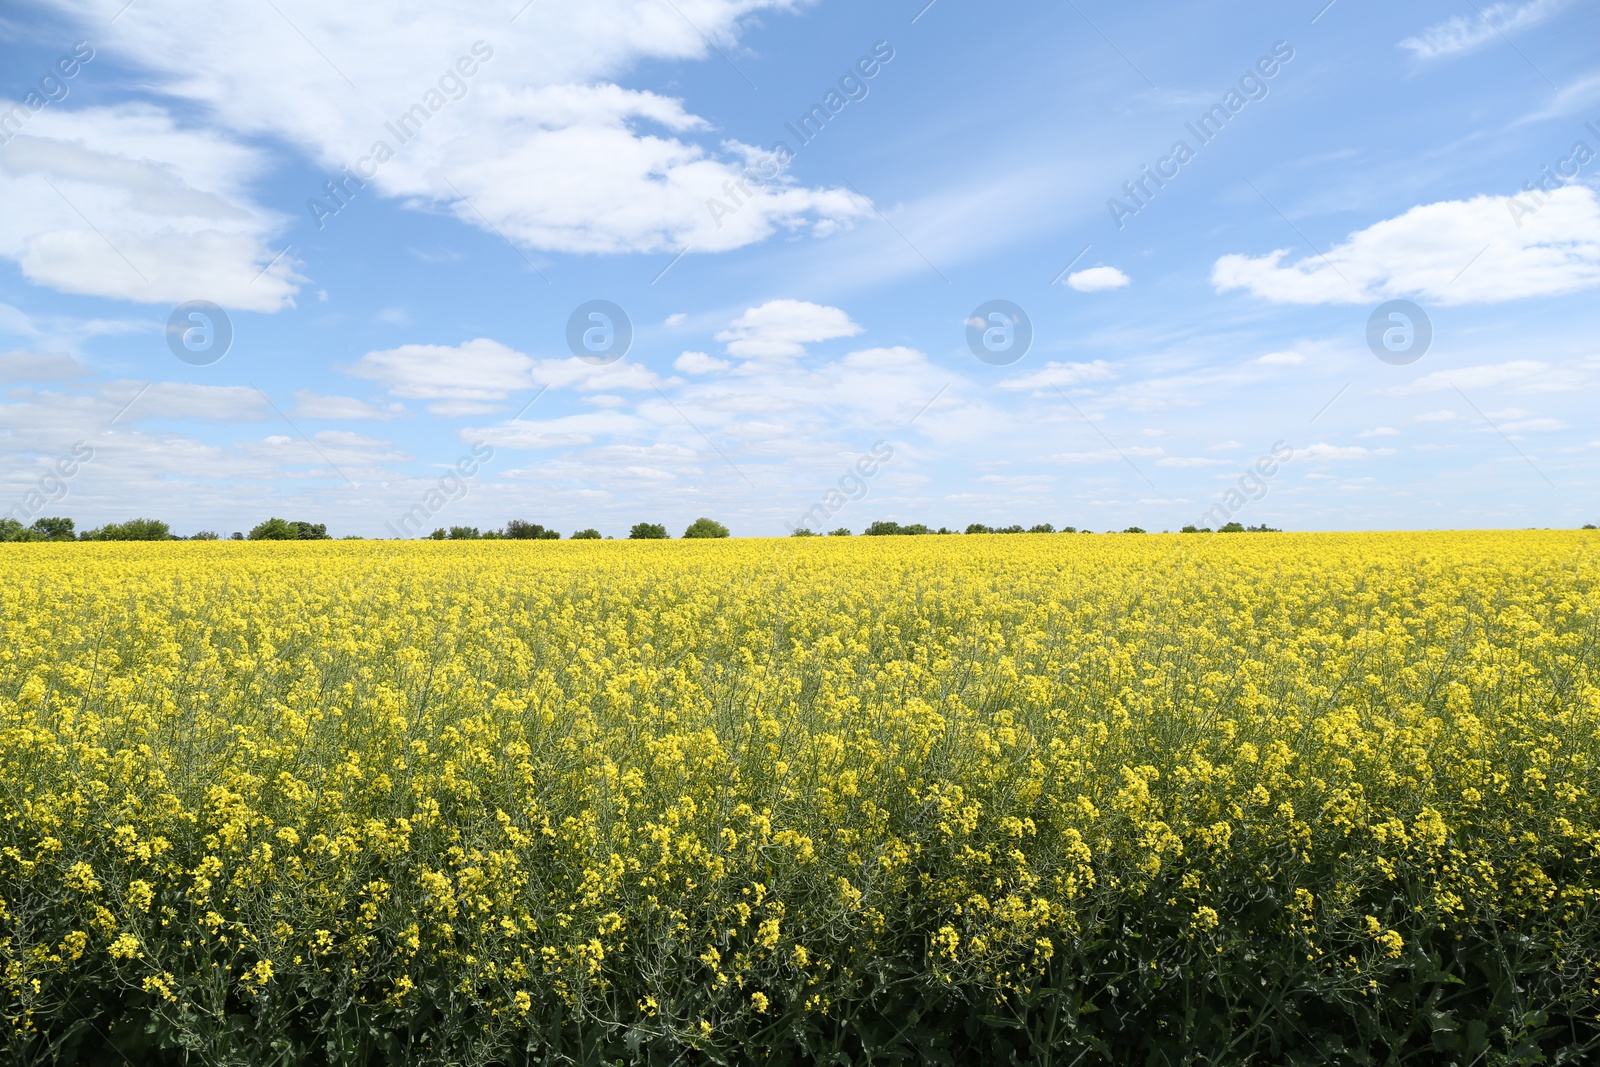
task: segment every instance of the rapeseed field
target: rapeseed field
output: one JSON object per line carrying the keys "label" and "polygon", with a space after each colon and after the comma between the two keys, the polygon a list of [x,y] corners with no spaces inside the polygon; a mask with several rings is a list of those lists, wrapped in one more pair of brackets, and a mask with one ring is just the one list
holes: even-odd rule
{"label": "rapeseed field", "polygon": [[1037,535],[647,542],[343,542],[6,545],[0,556],[0,998],[6,1063],[1385,1063],[1508,1063],[1595,1055],[1600,1038],[1600,536],[1530,532],[1335,535]]}

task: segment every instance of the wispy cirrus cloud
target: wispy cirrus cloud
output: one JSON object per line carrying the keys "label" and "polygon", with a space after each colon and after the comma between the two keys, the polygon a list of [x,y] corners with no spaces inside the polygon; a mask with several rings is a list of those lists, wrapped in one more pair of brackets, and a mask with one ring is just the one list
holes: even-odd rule
{"label": "wispy cirrus cloud", "polygon": [[1524,3],[1504,2],[1492,4],[1471,15],[1457,15],[1429,27],[1420,33],[1399,42],[1399,47],[1407,49],[1420,59],[1429,60],[1469,51],[1503,34],[1511,34],[1536,26],[1571,6],[1572,0],[1530,0]]}

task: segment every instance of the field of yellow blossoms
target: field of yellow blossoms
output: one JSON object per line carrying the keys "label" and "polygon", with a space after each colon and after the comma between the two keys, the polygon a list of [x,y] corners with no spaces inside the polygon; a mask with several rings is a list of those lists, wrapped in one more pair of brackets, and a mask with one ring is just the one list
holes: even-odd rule
{"label": "field of yellow blossoms", "polygon": [[1575,1063],[1600,1052],[1600,534],[1530,532],[1335,535],[1023,535],[650,542],[373,542],[0,545],[0,1059],[9,1064],[767,1063]]}

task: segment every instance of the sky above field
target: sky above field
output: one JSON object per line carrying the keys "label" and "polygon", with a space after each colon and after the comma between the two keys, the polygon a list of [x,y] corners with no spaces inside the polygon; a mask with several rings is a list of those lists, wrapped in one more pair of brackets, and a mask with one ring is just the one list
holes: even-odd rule
{"label": "sky above field", "polygon": [[0,14],[0,514],[74,516],[81,527],[143,515],[226,534],[276,514],[367,537],[518,519],[620,535],[639,520],[681,527],[705,514],[747,536],[903,522],[1167,529],[1221,519],[1295,529],[1575,526],[1600,519],[1600,196],[1600,3],[1559,0],[1166,4],[645,0],[430,2],[19,0]]}

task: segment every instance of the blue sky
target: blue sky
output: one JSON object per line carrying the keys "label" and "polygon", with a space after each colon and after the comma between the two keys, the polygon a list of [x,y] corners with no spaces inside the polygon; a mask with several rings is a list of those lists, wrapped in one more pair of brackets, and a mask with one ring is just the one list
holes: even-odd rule
{"label": "blue sky", "polygon": [[[196,0],[21,2],[0,19],[0,513],[73,515],[82,527],[144,514],[224,534],[277,514],[364,536],[520,519],[622,535],[633,522],[719,517],[739,535],[779,535],[801,522],[860,530],[873,520],[1170,529],[1213,515],[1295,529],[1573,526],[1599,520],[1600,384],[1600,3],[1556,0],[1495,3],[1119,5],[622,0],[366,4],[265,0],[220,9]],[[626,354],[571,347],[568,320],[594,299],[620,307],[633,333]],[[168,318],[192,300],[222,308],[232,344],[177,357]],[[584,319],[573,332],[602,347],[618,322]],[[986,317],[1000,300],[1026,323]]]}

